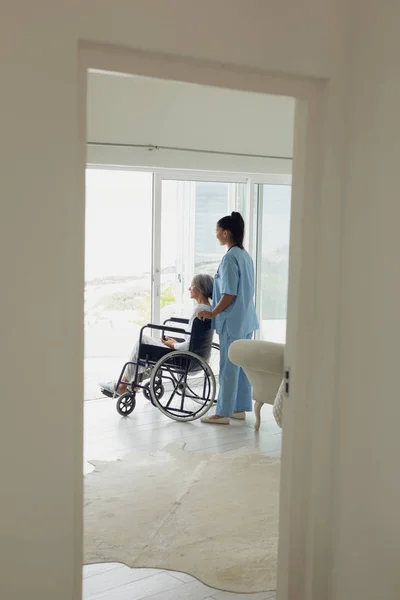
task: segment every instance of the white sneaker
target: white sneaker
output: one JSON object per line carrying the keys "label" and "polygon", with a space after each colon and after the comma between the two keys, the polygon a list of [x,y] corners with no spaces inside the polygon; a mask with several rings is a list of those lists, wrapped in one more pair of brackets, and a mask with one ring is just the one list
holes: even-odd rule
{"label": "white sneaker", "polygon": [[243,411],[239,411],[241,412],[234,412],[232,416],[233,419],[240,420],[245,420],[246,418],[246,413]]}
{"label": "white sneaker", "polygon": [[116,387],[116,382],[114,381],[108,381],[106,382],[99,382],[99,385],[103,394],[109,397],[115,397],[119,395],[120,394],[117,394],[115,389]]}

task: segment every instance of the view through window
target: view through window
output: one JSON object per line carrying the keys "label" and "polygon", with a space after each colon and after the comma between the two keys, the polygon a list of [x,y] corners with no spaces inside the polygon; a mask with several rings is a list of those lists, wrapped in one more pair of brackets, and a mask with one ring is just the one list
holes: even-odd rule
{"label": "view through window", "polygon": [[265,184],[259,187],[260,206],[262,217],[260,225],[261,234],[259,242],[260,256],[260,296],[259,310],[260,320],[261,338],[272,342],[285,343],[286,339],[286,330],[288,279],[290,232],[291,185],[275,185]]}
{"label": "view through window", "polygon": [[104,169],[88,169],[86,176],[86,230],[85,281],[85,398],[99,395],[98,379],[115,378],[123,361],[129,353],[141,326],[151,320],[151,268],[152,246],[152,173]]}
{"label": "view through window", "polygon": [[[86,185],[85,321],[85,399],[99,397],[98,380],[116,379],[123,362],[129,354],[142,326],[152,321],[153,173],[130,170],[90,168],[87,172]],[[234,182],[176,180],[162,179],[161,192],[161,246],[159,302],[161,320],[174,316],[189,317],[194,309],[187,290],[195,273],[215,274],[225,250],[216,240],[215,230],[218,219],[236,209],[246,215],[246,184]],[[263,184],[255,186],[259,211],[259,273],[258,290],[261,339],[285,343],[289,251],[291,186]],[[256,223],[258,213],[256,209],[253,215]],[[248,241],[254,250],[253,240]]]}
{"label": "view through window", "polygon": [[206,273],[214,276],[225,250],[216,239],[216,224],[219,219],[234,210],[241,210],[244,202],[245,184],[218,182],[194,181],[164,180],[162,184],[161,265],[161,283],[160,298],[162,319],[171,316],[185,316],[190,313],[192,305],[189,299],[188,288],[194,275],[198,273]]}

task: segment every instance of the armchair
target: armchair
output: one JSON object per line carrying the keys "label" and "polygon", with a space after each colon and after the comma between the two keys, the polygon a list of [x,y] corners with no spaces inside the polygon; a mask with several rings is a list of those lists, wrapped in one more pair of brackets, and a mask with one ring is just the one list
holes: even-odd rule
{"label": "armchair", "polygon": [[[261,419],[261,407],[266,403],[274,405],[274,416],[281,427],[281,421],[280,414],[283,391],[284,350],[285,346],[281,344],[258,340],[238,340],[231,344],[229,351],[229,358],[232,363],[242,367],[253,387],[253,398],[255,402],[255,412],[256,418],[255,431],[259,430]],[[277,398],[277,407],[273,404]]]}

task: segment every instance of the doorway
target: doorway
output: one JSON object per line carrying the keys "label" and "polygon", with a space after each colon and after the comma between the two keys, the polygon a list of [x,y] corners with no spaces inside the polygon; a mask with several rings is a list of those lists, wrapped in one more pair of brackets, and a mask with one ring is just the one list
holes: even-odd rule
{"label": "doorway", "polygon": [[[318,168],[317,152],[318,144],[317,128],[311,130],[307,129],[307,107],[309,103],[315,113],[316,107],[321,105],[320,90],[299,82],[288,83],[283,79],[275,79],[265,75],[258,79],[250,77],[247,80],[247,88],[264,92],[285,93],[293,89],[293,94],[305,100],[304,104],[298,103],[299,125],[298,148],[305,152],[305,143],[307,131],[308,159],[312,154],[315,159],[314,168]],[[181,79],[177,75],[180,69],[178,63],[174,63],[173,59],[163,59],[157,56],[145,66],[137,67],[141,60],[138,56],[134,58],[121,52],[114,52],[112,56],[104,52],[96,53],[94,49],[89,49],[84,61],[87,69],[88,65],[100,68],[107,68],[114,71],[123,70],[129,71],[143,68],[147,75],[161,73],[165,76],[163,69],[171,62],[172,70],[176,78]],[[303,358],[308,355],[303,351],[308,344],[308,332],[297,327],[298,323],[292,312],[292,320],[288,331],[297,329],[296,341],[295,339],[289,355],[293,357],[296,348],[303,352]],[[282,524],[283,539],[280,563],[280,570],[284,573],[288,571],[284,567],[290,563],[290,546],[287,539],[287,522],[284,517]],[[312,241],[311,237],[306,245],[302,235],[302,227],[297,219],[294,228],[295,232],[296,244],[305,244],[306,252],[301,255],[302,266],[307,257],[312,258]],[[299,203],[296,210],[301,212],[304,198],[304,190],[311,184],[307,180],[303,188],[303,168],[307,169],[298,162],[296,178],[300,185],[298,189],[298,195]],[[229,88],[235,88],[239,85],[237,79],[228,70],[219,81],[218,85],[225,85]],[[306,368],[306,360],[299,360],[293,372],[293,389],[296,389],[296,369]],[[298,285],[305,276],[303,271],[301,280],[296,275],[291,277],[292,281],[291,286],[293,292],[298,292]],[[196,74],[199,82],[206,81],[212,70],[212,66],[210,72],[201,74],[201,68]],[[292,491],[286,487],[287,495],[285,499],[287,510],[290,510],[291,496]],[[302,458],[299,453],[297,462],[304,465],[308,464],[304,459],[305,454],[308,450],[304,446]],[[315,190],[310,189],[308,197],[311,204],[315,199]],[[292,441],[288,437],[287,447],[288,457],[291,452]],[[312,259],[308,264],[309,274],[313,278]],[[286,582],[282,584],[282,598],[286,597]],[[290,461],[286,463],[288,469],[286,476],[290,476]],[[181,77],[184,81],[188,76],[183,69]],[[308,513],[306,500],[301,509]],[[297,496],[296,507],[297,513],[300,509],[298,497]],[[128,67],[132,58],[136,67]],[[296,257],[296,268],[300,262],[300,257]],[[312,311],[313,306],[309,305],[308,310]],[[215,73],[220,72],[217,67]],[[192,70],[190,77],[194,76]],[[296,532],[300,534],[300,528]],[[284,581],[286,576],[280,580]],[[160,72],[160,65],[163,65]],[[196,72],[196,67],[192,66]],[[306,392],[304,387],[302,392]],[[264,79],[264,83],[260,80]]]}

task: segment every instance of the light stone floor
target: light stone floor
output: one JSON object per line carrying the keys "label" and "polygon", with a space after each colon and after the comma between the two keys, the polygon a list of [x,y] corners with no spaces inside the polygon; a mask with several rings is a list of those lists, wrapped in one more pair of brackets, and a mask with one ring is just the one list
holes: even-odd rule
{"label": "light stone floor", "polygon": [[[263,454],[275,457],[280,456],[281,444],[281,431],[273,419],[271,406],[265,405],[263,409],[263,419],[259,433],[254,432],[254,416],[250,415],[246,422],[233,421],[230,426],[207,426],[197,421],[190,423],[178,423],[167,418],[142,397],[138,396],[135,410],[128,418],[120,417],[116,411],[114,401],[100,396],[92,383],[90,397],[84,404],[85,422],[84,469],[85,473],[91,468],[86,461],[93,459],[114,460],[136,450],[153,452],[174,441],[186,441],[186,451],[198,451],[215,453],[224,452],[244,446],[259,448]],[[235,594],[212,589],[186,574],[152,569],[132,569],[120,564],[87,565],[83,569],[83,600],[270,600],[276,600],[275,592],[263,592],[255,594]]]}

